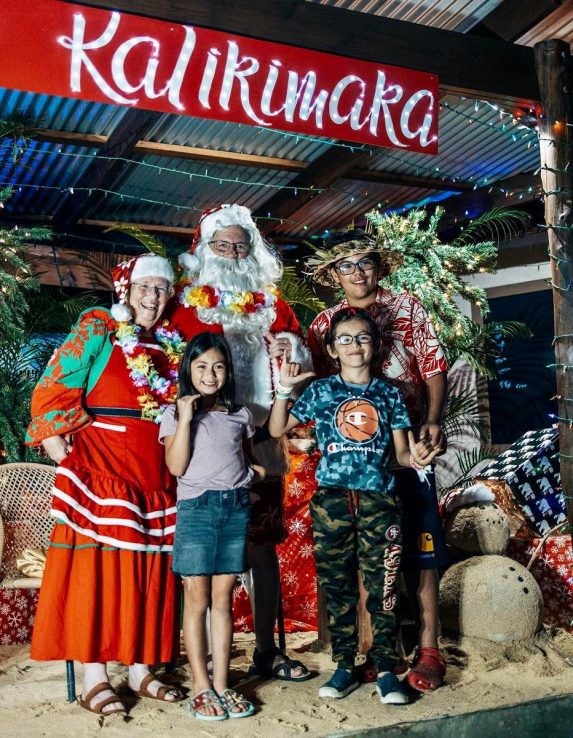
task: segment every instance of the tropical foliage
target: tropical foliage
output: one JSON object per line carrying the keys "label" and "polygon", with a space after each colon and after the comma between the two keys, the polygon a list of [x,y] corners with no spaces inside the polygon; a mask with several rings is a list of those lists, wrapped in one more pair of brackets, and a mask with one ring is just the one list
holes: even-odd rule
{"label": "tropical foliage", "polygon": [[[488,371],[483,361],[480,368],[478,359],[494,348],[490,338],[491,330],[485,330],[462,312],[455,299],[459,296],[478,307],[484,319],[488,317],[489,309],[485,290],[468,282],[467,277],[473,273],[495,272],[499,239],[507,238],[524,228],[529,221],[527,214],[511,209],[494,209],[471,222],[451,244],[443,244],[438,235],[438,226],[444,211],[439,206],[431,216],[421,210],[413,210],[405,215],[386,215],[373,211],[366,215],[371,228],[384,249],[396,252],[403,257],[402,266],[381,281],[382,286],[393,291],[404,290],[418,297],[429,314],[451,365],[460,355],[468,358],[477,369]],[[486,235],[490,235],[490,240],[476,241]]]}

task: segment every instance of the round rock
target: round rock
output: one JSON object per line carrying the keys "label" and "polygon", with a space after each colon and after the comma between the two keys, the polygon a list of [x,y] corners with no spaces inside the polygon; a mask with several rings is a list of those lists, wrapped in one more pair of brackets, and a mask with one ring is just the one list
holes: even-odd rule
{"label": "round rock", "polygon": [[446,521],[445,530],[446,543],[456,551],[472,554],[503,554],[506,549],[509,540],[510,530],[509,522],[505,513],[496,503],[482,502],[455,509]]}
{"label": "round rock", "polygon": [[486,555],[469,558],[452,566],[447,570],[440,583],[440,620],[444,628],[465,636],[485,639],[496,642],[513,641],[530,638],[540,629],[543,616],[543,600],[538,584],[530,573],[520,564],[506,557],[495,555]]}

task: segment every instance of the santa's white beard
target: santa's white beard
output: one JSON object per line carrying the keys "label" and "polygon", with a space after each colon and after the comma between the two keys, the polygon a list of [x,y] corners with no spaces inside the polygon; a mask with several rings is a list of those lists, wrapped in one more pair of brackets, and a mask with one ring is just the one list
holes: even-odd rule
{"label": "santa's white beard", "polygon": [[[195,282],[199,285],[207,285],[223,291],[237,292],[246,291],[269,291],[270,285],[256,260],[251,254],[242,259],[230,259],[216,255],[209,251],[204,251],[204,261]],[[207,324],[221,324],[231,332],[239,334],[250,344],[261,348],[264,343],[264,336],[276,318],[275,310],[271,307],[259,310],[253,313],[238,313],[218,306],[211,308],[198,308],[197,313],[200,320]]]}
{"label": "santa's white beard", "polygon": [[265,279],[255,258],[251,254],[241,259],[231,259],[219,256],[205,251],[204,262],[196,281],[198,285],[208,285],[219,289],[233,292],[262,290],[265,285]]}

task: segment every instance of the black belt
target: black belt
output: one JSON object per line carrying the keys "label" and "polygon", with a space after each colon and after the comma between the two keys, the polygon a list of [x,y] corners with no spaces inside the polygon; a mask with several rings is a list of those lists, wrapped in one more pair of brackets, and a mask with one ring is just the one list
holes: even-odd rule
{"label": "black belt", "polygon": [[87,409],[93,414],[99,416],[111,416],[126,417],[141,418],[141,410],[124,408],[104,407],[88,407]]}

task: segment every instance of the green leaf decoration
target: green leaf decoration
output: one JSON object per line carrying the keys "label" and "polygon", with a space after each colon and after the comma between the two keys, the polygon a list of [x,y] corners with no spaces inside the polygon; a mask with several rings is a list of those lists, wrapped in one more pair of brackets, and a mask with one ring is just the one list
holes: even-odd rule
{"label": "green leaf decoration", "polygon": [[0,320],[3,336],[18,336],[23,332],[25,317],[28,311],[27,297],[30,291],[39,290],[39,283],[30,266],[25,259],[25,251],[26,243],[30,241],[46,241],[51,239],[52,235],[50,229],[44,227],[24,228],[15,227],[11,229],[0,229]]}
{"label": "green leaf decoration", "polygon": [[[485,290],[469,283],[464,277],[476,273],[495,273],[497,258],[497,242],[524,227],[529,220],[528,216],[518,211],[498,208],[485,214],[468,226],[460,237],[451,244],[443,244],[438,235],[438,225],[444,211],[439,206],[432,215],[420,210],[413,210],[404,215],[393,214],[385,215],[375,211],[367,213],[366,217],[381,249],[397,252],[403,259],[402,265],[392,274],[383,278],[379,284],[393,292],[405,291],[417,297],[428,313],[436,329],[437,335],[451,365],[462,355],[477,369],[487,376],[493,376],[491,357],[495,355],[493,344],[478,323],[463,314],[455,301],[455,297],[462,297],[477,307],[485,319],[489,314],[489,307]],[[485,234],[493,235],[496,240],[474,241]]]}
{"label": "green leaf decoration", "polygon": [[283,267],[283,276],[278,286],[282,297],[293,309],[302,326],[306,328],[311,323],[313,318],[326,307],[326,304],[315,295],[309,285],[297,272],[294,266],[288,265]]}
{"label": "green leaf decoration", "polygon": [[167,253],[165,245],[158,239],[146,231],[134,225],[123,223],[118,223],[104,231],[109,232],[115,231],[120,232],[132,237],[144,246],[149,252],[162,257],[167,257]]}

